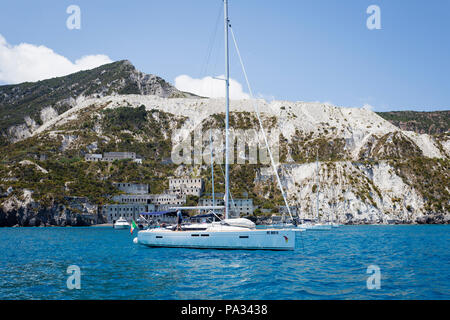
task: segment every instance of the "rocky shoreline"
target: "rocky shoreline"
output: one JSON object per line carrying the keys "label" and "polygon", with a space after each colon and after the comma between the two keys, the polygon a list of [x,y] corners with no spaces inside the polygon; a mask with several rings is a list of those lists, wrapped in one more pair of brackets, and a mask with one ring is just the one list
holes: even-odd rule
{"label": "rocky shoreline", "polygon": [[0,211],[0,227],[49,227],[80,226],[89,226],[105,222],[100,214],[99,216],[85,215],[69,210],[71,209],[63,208],[53,207],[49,209],[46,208],[31,212],[24,208],[5,213],[1,208]]}
{"label": "rocky shoreline", "polygon": [[[73,208],[67,207],[64,205],[55,205],[50,208],[19,208],[6,212],[0,207],[0,227],[80,227],[105,225],[107,221],[103,215],[97,213],[93,214],[76,212]],[[428,224],[433,225],[442,224],[450,224],[450,215],[438,214],[432,214],[419,217],[412,221],[404,220],[374,221],[359,220],[337,221],[337,223],[345,225],[421,225]],[[268,219],[259,217],[254,220],[257,225],[261,225],[268,224]]]}
{"label": "rocky shoreline", "polygon": [[[4,202],[0,207],[0,227],[43,227],[88,226],[99,225],[107,223],[107,219],[101,212],[98,205],[92,203],[87,197],[66,197],[47,206],[31,199],[31,192],[25,192],[21,198],[14,195]],[[407,215],[393,216],[387,213],[376,215],[365,215],[358,212],[348,212],[340,214],[333,221],[343,225],[402,225],[425,224],[450,224],[450,213],[434,212],[423,213],[419,215]],[[260,225],[268,225],[281,222],[279,214],[275,223],[274,216],[266,214],[258,216],[249,216],[245,217]]]}
{"label": "rocky shoreline", "polygon": [[12,201],[6,206],[0,207],[0,227],[49,227],[56,226],[60,227],[69,226],[90,226],[92,225],[106,223],[106,219],[102,215],[98,213],[98,206],[90,204],[86,198],[71,198],[61,203],[55,203],[47,207],[40,204],[38,202],[30,201],[26,203],[22,203],[19,201]]}

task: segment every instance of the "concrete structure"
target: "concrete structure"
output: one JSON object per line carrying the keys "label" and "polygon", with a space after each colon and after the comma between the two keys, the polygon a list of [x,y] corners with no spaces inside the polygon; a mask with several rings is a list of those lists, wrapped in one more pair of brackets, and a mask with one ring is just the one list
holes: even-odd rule
{"label": "concrete structure", "polygon": [[[292,215],[295,217],[297,217],[300,212],[300,208],[297,206],[290,206],[290,210]],[[279,206],[279,213],[282,214],[288,215],[289,213],[286,206]]]}
{"label": "concrete structure", "polygon": [[182,195],[186,195],[201,196],[204,190],[204,182],[202,178],[190,178],[184,177],[186,178],[169,178],[169,193],[177,194]]}
{"label": "concrete structure", "polygon": [[113,201],[119,203],[130,203],[139,204],[137,203],[144,204],[148,204],[152,202],[153,196],[154,195],[146,194],[125,194],[121,195],[118,195],[113,197]]}
{"label": "concrete structure", "polygon": [[85,154],[85,161],[102,161],[103,157],[102,154]]}
{"label": "concrete structure", "polygon": [[152,204],[107,204],[102,207],[102,213],[106,218],[109,223],[113,223],[121,217],[125,218],[127,221],[131,221],[132,219],[136,221],[142,213],[150,211],[155,211],[155,206]]}
{"label": "concrete structure", "polygon": [[127,183],[121,182],[119,183],[113,183],[114,186],[120,190],[126,193],[131,194],[140,194],[140,195],[149,193],[149,188],[148,184],[131,183]]}
{"label": "concrete structure", "polygon": [[245,215],[243,216],[249,215],[253,215],[254,208],[253,205],[253,199],[233,199],[233,201],[230,201],[230,210],[235,212],[239,214],[240,215]]}
{"label": "concrete structure", "polygon": [[[234,218],[235,217],[240,217],[241,215],[245,216],[249,215],[253,215],[254,209],[253,203],[253,199],[230,199],[229,205],[230,211],[230,217]],[[219,206],[223,206],[225,203],[223,196],[219,198],[217,194],[215,197],[215,203],[213,204],[212,198],[200,198],[198,205],[201,206],[212,206],[214,205]],[[200,213],[208,213],[204,210],[200,210]],[[218,210],[218,213],[223,213],[223,210]]]}
{"label": "concrete structure", "polygon": [[164,207],[177,206],[184,205],[186,202],[186,197],[185,195],[181,195],[168,193],[165,193],[161,194],[154,194],[150,195],[151,197],[150,202],[161,208],[163,205],[167,205]]}
{"label": "concrete structure", "polygon": [[159,209],[163,205],[176,206],[184,205],[186,202],[186,196],[182,195],[170,194],[165,193],[163,194],[132,194],[118,195],[113,197],[113,201],[120,203],[135,204],[153,204]]}
{"label": "concrete structure", "polygon": [[136,155],[136,153],[132,152],[106,152],[105,154],[104,152],[103,159],[105,161],[109,161],[122,160],[131,159],[133,160],[137,158]]}
{"label": "concrete structure", "polygon": [[[169,193],[157,194],[149,194],[149,188],[148,184],[130,183],[121,182],[112,184],[126,194],[116,195],[111,199],[118,204],[109,204],[102,207],[102,212],[110,224],[122,216],[129,221],[138,219],[140,214],[144,212],[163,211],[167,210],[171,207],[176,206],[183,206],[186,202],[186,195]],[[170,217],[171,220],[175,219],[174,217]]]}
{"label": "concrete structure", "polygon": [[137,156],[136,153],[132,152],[107,152],[102,155],[103,154],[85,154],[85,161],[101,161],[112,162],[116,160],[128,160],[130,159],[137,163],[142,164],[142,157]]}

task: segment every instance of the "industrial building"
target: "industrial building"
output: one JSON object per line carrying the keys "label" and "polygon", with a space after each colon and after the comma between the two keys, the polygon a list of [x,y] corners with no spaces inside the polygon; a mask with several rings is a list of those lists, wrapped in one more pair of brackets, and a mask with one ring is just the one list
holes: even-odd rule
{"label": "industrial building", "polygon": [[[230,217],[238,217],[242,216],[253,215],[254,208],[253,205],[253,199],[230,199],[229,203],[230,213]],[[223,198],[223,194],[215,194],[215,198],[214,203],[212,197],[202,198],[199,201],[199,206],[224,206],[225,202]],[[200,210],[200,213],[207,213],[207,210]],[[223,210],[218,210],[219,213],[223,213]]]}
{"label": "industrial building", "polygon": [[142,164],[142,157],[141,157],[135,154],[137,153],[131,152],[107,152],[102,155],[103,154],[91,154],[89,153],[84,156],[85,161],[92,161],[96,162],[101,161],[112,162],[116,160],[132,160],[137,163]]}
{"label": "industrial building", "polygon": [[185,195],[201,196],[204,190],[204,182],[202,178],[190,178],[184,177],[186,178],[169,178],[169,193]]}

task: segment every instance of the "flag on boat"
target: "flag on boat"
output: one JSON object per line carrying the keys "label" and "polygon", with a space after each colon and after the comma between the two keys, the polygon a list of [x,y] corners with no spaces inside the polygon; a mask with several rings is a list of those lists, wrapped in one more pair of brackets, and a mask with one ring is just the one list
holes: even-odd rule
{"label": "flag on boat", "polygon": [[131,227],[130,232],[133,233],[134,229],[138,227],[137,226],[135,222],[134,221],[133,219],[131,222]]}

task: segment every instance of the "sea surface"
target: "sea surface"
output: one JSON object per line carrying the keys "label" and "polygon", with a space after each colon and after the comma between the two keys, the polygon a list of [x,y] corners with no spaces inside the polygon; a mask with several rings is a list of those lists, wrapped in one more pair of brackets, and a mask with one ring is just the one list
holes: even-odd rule
{"label": "sea surface", "polygon": [[[70,228],[0,228],[0,299],[281,299],[285,300],[306,299],[450,299],[450,226],[345,226],[329,231],[304,232],[296,240],[297,249],[292,252],[206,250],[186,249],[150,248],[135,244],[129,231],[102,227]],[[80,267],[80,289],[69,290],[67,286],[67,269],[71,264]],[[370,265],[378,266],[380,273],[379,290],[373,278],[377,275],[366,273]]]}

